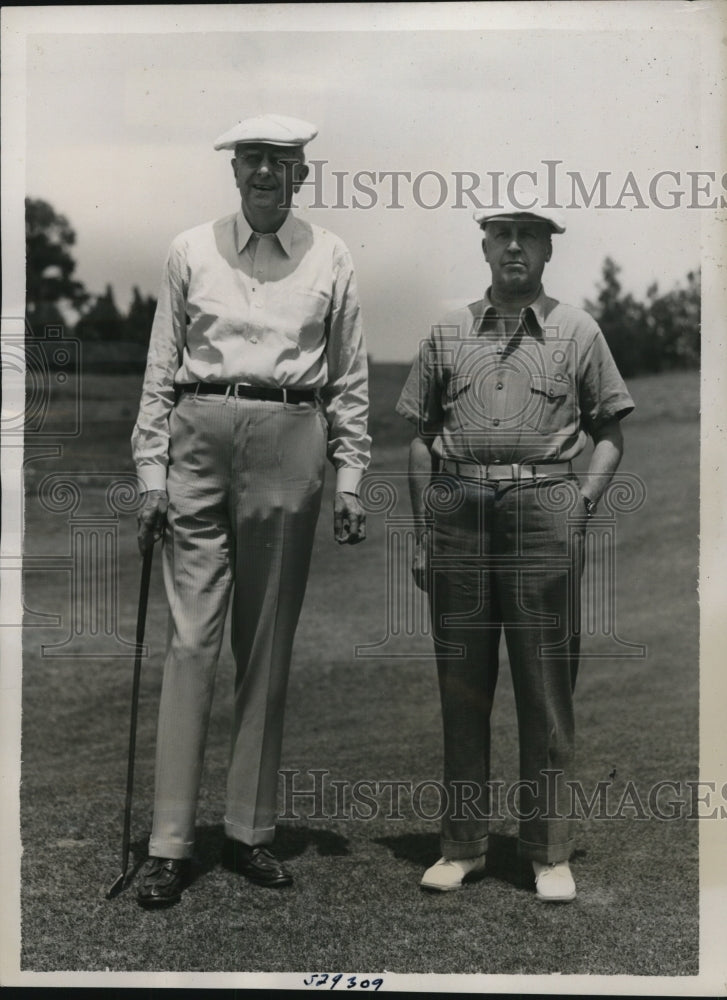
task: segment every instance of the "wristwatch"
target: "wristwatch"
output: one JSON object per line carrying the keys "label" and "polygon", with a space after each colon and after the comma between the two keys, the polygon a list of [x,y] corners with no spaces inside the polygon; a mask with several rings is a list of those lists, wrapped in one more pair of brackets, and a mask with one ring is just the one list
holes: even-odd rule
{"label": "wristwatch", "polygon": [[593,517],[597,507],[597,501],[592,500],[583,494],[583,501],[587,518]]}

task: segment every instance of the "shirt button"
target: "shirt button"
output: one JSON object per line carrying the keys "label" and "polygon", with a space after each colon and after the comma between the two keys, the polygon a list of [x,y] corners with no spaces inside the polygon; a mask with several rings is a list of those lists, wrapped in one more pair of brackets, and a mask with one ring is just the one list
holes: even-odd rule
{"label": "shirt button", "polygon": [[498,382],[496,386],[497,389],[500,390],[503,388],[503,384],[504,383]]}
{"label": "shirt button", "polygon": [[495,418],[493,421],[493,425],[496,426],[498,426],[500,422],[499,418]]}
{"label": "shirt button", "polygon": [[554,390],[551,388],[549,391],[549,396],[552,397],[554,396]]}
{"label": "shirt button", "polygon": [[497,355],[498,354],[502,354],[503,350],[503,348],[499,346],[498,346],[496,350]]}
{"label": "shirt button", "polygon": [[251,343],[255,344],[258,342],[256,337],[251,337],[250,340]]}

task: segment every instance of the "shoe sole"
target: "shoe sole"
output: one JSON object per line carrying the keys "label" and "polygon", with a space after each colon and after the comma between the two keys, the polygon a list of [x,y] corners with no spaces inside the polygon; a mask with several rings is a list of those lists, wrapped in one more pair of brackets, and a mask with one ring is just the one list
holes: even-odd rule
{"label": "shoe sole", "polygon": [[181,901],[181,893],[180,895],[164,899],[141,899],[137,897],[137,902],[143,909],[162,909],[176,904]]}
{"label": "shoe sole", "polygon": [[461,890],[464,886],[464,883],[460,883],[453,885],[446,886],[422,882],[420,882],[420,888],[432,892],[445,892]]}
{"label": "shoe sole", "polygon": [[469,883],[481,880],[485,875],[485,869],[469,873],[464,876],[461,882],[451,885],[444,885],[420,881],[420,887],[427,890],[432,891],[444,892],[461,890]]}
{"label": "shoe sole", "polygon": [[247,880],[256,885],[266,888],[282,888],[287,887],[293,884],[293,880],[292,876],[286,876],[281,878],[270,880],[261,879],[257,877],[241,872]]}
{"label": "shoe sole", "polygon": [[576,894],[574,891],[571,895],[565,896],[545,896],[537,893],[536,897],[539,902],[546,903],[566,903],[571,902],[576,899]]}

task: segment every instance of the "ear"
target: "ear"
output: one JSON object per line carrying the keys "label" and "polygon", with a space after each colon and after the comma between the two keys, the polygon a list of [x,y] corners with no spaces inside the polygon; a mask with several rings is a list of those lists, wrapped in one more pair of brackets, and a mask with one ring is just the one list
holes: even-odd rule
{"label": "ear", "polygon": [[237,178],[237,164],[236,157],[234,157],[230,160],[234,176],[236,180]]}
{"label": "ear", "polygon": [[486,237],[487,236],[483,235],[481,242],[482,249],[485,260],[489,263],[489,259],[487,249],[487,244]]}
{"label": "ear", "polygon": [[310,169],[306,163],[297,163],[294,169],[294,177],[293,190],[297,193],[300,187],[306,179]]}
{"label": "ear", "polygon": [[552,256],[552,244],[549,240],[545,258],[546,262],[549,262]]}

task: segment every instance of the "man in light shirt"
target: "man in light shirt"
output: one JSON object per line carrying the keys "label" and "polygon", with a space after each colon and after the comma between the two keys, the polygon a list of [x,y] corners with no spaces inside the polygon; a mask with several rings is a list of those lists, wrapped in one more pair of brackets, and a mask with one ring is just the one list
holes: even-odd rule
{"label": "man in light shirt", "polygon": [[304,595],[327,457],[335,467],[334,538],[343,545],[365,539],[365,517],[356,492],[369,460],[367,362],[356,283],[350,254],[340,238],[293,215],[289,206],[308,173],[303,148],[318,132],[310,123],[278,115],[263,115],[240,122],[216,141],[214,149],[234,151],[232,166],[242,205],[238,212],[182,233],[171,244],[156,310],[139,413],[132,437],[133,454],[144,498],[138,520],[141,552],[163,536],[163,571],[170,612],[170,634],[159,710],[153,826],[138,899],[147,908],[177,903],[185,886],[194,846],[195,815],[216,668],[230,598],[232,644],[236,667],[233,728],[224,825],[233,866],[257,884],[276,887],[291,884],[291,875],[269,849],[275,833],[277,787],[287,683],[293,640]]}

